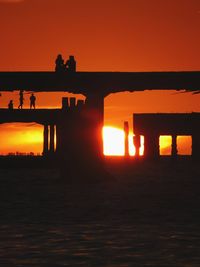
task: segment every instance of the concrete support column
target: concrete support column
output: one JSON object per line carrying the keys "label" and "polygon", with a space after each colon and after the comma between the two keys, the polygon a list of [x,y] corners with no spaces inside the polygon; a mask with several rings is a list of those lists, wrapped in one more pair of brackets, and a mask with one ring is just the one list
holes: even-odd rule
{"label": "concrete support column", "polygon": [[139,157],[137,156],[139,156],[139,152],[140,146],[141,145],[140,142],[140,135],[138,135],[140,134],[136,135],[133,137],[133,141],[135,148],[135,156]]}
{"label": "concrete support column", "polygon": [[178,150],[177,149],[177,136],[176,135],[172,135],[172,157],[177,157]]}
{"label": "concrete support column", "polygon": [[158,158],[159,156],[159,135],[151,133],[152,134],[145,135],[144,140],[144,156],[150,158]]}
{"label": "concrete support column", "polygon": [[58,124],[56,124],[56,153],[58,153],[60,149],[61,143],[61,138],[60,129]]}
{"label": "concrete support column", "polygon": [[94,93],[88,95],[85,102],[77,102],[77,107],[75,104],[75,99],[71,98],[69,110],[66,112],[61,112],[57,125],[56,131],[57,137],[57,149],[59,161],[61,168],[61,172],[63,177],[74,180],[92,177],[95,179],[95,174],[99,178],[97,174],[101,169],[102,171],[103,145],[102,130],[103,124],[104,102],[104,96]]}
{"label": "concrete support column", "polygon": [[199,135],[200,134],[196,133],[192,135],[192,157],[195,159],[199,159],[200,147],[200,142]]}
{"label": "concrete support column", "polygon": [[85,115],[87,127],[87,134],[85,135],[86,139],[88,139],[91,156],[93,153],[93,157],[102,158],[103,156],[103,144],[102,131],[104,120],[104,96],[100,94],[95,93],[87,96],[85,103],[86,104]]}
{"label": "concrete support column", "polygon": [[53,154],[55,150],[54,142],[55,140],[54,135],[55,137],[55,129],[54,124],[51,124],[50,127],[50,153]]}
{"label": "concrete support column", "polygon": [[70,108],[75,109],[76,105],[76,98],[74,97],[70,97],[69,101],[70,99]]}
{"label": "concrete support column", "polygon": [[48,135],[49,131],[48,128],[48,124],[44,124],[43,137],[43,155],[47,155],[48,153]]}
{"label": "concrete support column", "polygon": [[129,126],[128,121],[125,121],[124,124],[125,139],[125,156],[129,156],[129,142],[128,138],[129,134]]}
{"label": "concrete support column", "polygon": [[68,97],[63,97],[62,100],[62,108],[63,110],[67,110],[69,107]]}

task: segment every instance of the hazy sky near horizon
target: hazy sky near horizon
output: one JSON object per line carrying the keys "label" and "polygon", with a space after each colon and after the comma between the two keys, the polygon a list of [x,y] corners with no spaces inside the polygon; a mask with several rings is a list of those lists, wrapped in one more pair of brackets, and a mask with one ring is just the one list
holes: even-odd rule
{"label": "hazy sky near horizon", "polygon": [[[57,54],[61,53],[65,59],[71,54],[77,59],[77,71],[157,71],[200,70],[200,0],[90,0],[0,0],[0,34],[1,38],[0,49],[0,71],[31,71],[54,70],[54,64]],[[111,95],[105,99],[105,122],[110,125],[117,126],[123,126],[123,121],[128,119],[131,123],[133,112],[185,112],[200,111],[200,95],[184,94],[177,94],[173,91],[167,92],[146,92],[140,93],[122,93]],[[54,97],[37,94],[37,105],[42,106],[59,106],[61,102],[61,95]],[[6,107],[10,98],[14,99],[15,108],[18,104],[18,94],[10,95],[3,93],[0,99],[0,107]],[[28,95],[25,99],[25,107],[29,106]]]}

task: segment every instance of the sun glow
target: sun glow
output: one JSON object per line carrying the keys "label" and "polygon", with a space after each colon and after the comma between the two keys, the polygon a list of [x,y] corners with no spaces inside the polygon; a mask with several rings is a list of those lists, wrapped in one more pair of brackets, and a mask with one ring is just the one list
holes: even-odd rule
{"label": "sun glow", "polygon": [[28,153],[32,152],[36,154],[41,153],[42,153],[43,135],[43,129],[41,125],[29,123],[9,123],[0,126],[1,137],[0,140],[0,154],[5,155],[11,153],[17,153],[15,152],[24,153]]}
{"label": "sun glow", "polygon": [[123,130],[116,128],[108,126],[104,126],[103,129],[103,145],[104,155],[110,155],[123,156],[125,153],[125,134]]}
{"label": "sun glow", "polygon": [[[125,134],[124,130],[117,128],[109,126],[104,126],[103,129],[103,147],[104,155],[107,156],[124,156],[125,154]],[[135,156],[136,151],[135,147],[133,143],[133,134],[134,133],[130,132],[128,137],[129,155],[131,156]],[[139,150],[139,154],[142,155],[144,154],[144,138],[145,137],[141,136],[141,146]]]}
{"label": "sun glow", "polygon": [[[32,152],[35,154],[41,154],[43,149],[43,129],[42,125],[32,124],[14,123],[12,124],[5,124],[0,127],[0,154],[4,155],[17,152],[22,153],[28,153]],[[103,126],[103,150],[105,156],[125,156],[125,134],[124,130],[115,127],[107,126]],[[183,155],[191,155],[191,151],[192,141],[191,136],[177,136],[177,144],[178,154]],[[160,136],[159,141],[160,151],[160,155],[171,155],[172,136]],[[134,134],[130,132],[128,137],[129,149],[129,156],[135,156],[135,148],[133,142],[133,138]],[[141,145],[139,151],[139,155],[144,155],[144,143],[145,141],[143,136],[141,136],[140,141]],[[55,137],[55,148],[56,146],[56,135]]]}
{"label": "sun glow", "polygon": [[167,135],[165,136],[161,136],[159,137],[159,141],[160,155],[171,155],[171,151],[172,137]]}

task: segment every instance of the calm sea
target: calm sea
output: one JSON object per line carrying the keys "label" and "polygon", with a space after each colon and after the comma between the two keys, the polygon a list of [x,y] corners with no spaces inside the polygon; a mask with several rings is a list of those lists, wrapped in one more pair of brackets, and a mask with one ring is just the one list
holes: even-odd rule
{"label": "calm sea", "polygon": [[157,167],[156,170],[146,169],[145,174],[139,169],[125,177],[123,168],[116,170],[118,178],[108,182],[100,183],[82,183],[68,184],[59,180],[59,173],[55,170],[30,170],[26,169],[16,170],[0,170],[1,185],[0,190],[0,266],[4,267],[21,266],[103,266],[107,267],[146,266],[154,266],[195,267],[200,266],[200,251],[199,186],[199,170],[187,171],[179,168],[167,174],[162,174],[163,169]]}

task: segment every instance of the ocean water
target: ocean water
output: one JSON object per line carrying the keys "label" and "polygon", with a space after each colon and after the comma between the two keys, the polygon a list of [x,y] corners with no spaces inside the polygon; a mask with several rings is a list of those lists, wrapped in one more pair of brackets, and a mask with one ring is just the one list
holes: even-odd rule
{"label": "ocean water", "polygon": [[50,169],[34,170],[25,169],[13,170],[0,170],[1,185],[0,190],[0,266],[4,267],[21,266],[102,266],[110,267],[143,266],[168,266],[193,267],[200,266],[200,246],[199,191],[199,168],[178,167],[169,172],[161,166],[153,169],[146,168],[145,173],[141,173],[142,168],[132,170],[125,173],[123,168],[114,169],[116,179],[100,183],[67,183],[59,180],[59,171]]}

